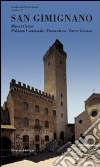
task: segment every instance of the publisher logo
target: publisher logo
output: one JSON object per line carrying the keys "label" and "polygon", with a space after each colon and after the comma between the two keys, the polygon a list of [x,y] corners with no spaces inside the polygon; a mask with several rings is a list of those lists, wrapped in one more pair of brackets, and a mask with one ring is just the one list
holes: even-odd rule
{"label": "publisher logo", "polygon": [[[100,118],[99,118],[82,134],[83,135],[79,138],[80,139],[75,141],[75,144],[71,144],[73,145],[69,148],[67,150],[64,154],[57,158],[53,164],[55,166],[59,165],[60,166],[67,166],[65,167],[73,165],[76,166],[91,166],[100,165],[100,142],[98,143],[96,143],[97,140],[100,141],[100,136],[97,134],[100,134]],[[89,134],[90,131],[92,131],[92,134]]]}

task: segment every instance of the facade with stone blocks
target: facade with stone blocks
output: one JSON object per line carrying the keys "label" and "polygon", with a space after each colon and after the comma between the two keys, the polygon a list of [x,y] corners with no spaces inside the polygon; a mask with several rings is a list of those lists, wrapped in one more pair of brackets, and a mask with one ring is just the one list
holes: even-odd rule
{"label": "facade with stone blocks", "polygon": [[[12,79],[10,83],[10,89],[6,101],[1,109],[2,125],[1,124],[2,134],[2,147],[4,151],[8,149],[8,150],[13,149],[18,150],[23,149],[34,150],[37,152],[43,150],[52,144],[56,144],[61,143],[63,144],[68,141],[74,143],[75,139],[79,139],[79,138],[91,125],[96,119],[100,117],[100,94],[93,93],[85,102],[85,111],[75,118],[75,124],[68,124],[67,99],[67,88],[66,67],[66,63],[67,55],[63,48],[62,43],[58,40],[56,40],[43,57],[44,67],[44,91],[39,90],[29,86],[20,82],[17,83],[15,79]],[[100,140],[100,134],[99,137]]]}
{"label": "facade with stone blocks", "polygon": [[37,151],[40,151],[44,149],[51,143],[55,140],[64,142],[67,141],[66,138],[67,111],[67,96],[66,73],[66,54],[63,49],[63,46],[59,40],[56,40],[55,42],[49,49],[46,53],[43,58],[44,64],[44,92],[28,85],[24,84],[20,82],[17,83],[16,80],[12,79],[10,83],[10,88],[9,93],[7,97],[7,100],[4,104],[3,108],[2,109],[2,136],[3,140],[1,141],[6,141],[6,137],[10,138],[12,142],[8,145],[11,145],[11,148],[18,149],[22,148],[27,149],[33,149]]}
{"label": "facade with stone blocks", "polygon": [[62,137],[66,139],[66,124],[68,123],[67,108],[67,89],[66,72],[66,61],[67,55],[65,51],[63,50],[63,46],[57,39],[56,41],[49,49],[46,53],[43,58],[44,64],[44,91],[49,93],[53,95],[54,97],[55,103],[55,107],[57,115],[56,119],[57,129],[57,137],[59,140],[59,135],[63,134],[62,135]]}
{"label": "facade with stone blocks", "polygon": [[[100,94],[94,93],[85,101],[85,111],[84,111],[79,115],[75,118],[75,139],[78,140],[78,139],[83,136],[81,135],[85,132],[88,134],[86,135],[91,135],[95,136],[96,142],[97,144],[100,140],[100,126],[99,128],[100,124]],[[92,128],[93,123],[96,123],[97,120],[98,122],[96,126],[94,125]],[[92,127],[91,130],[90,129],[88,133],[85,131],[87,131],[89,127]]]}
{"label": "facade with stone blocks", "polygon": [[[37,89],[26,87],[24,83],[24,86],[19,83],[17,84],[15,80],[12,80],[10,84],[10,90],[7,98],[7,102],[6,106],[9,112],[10,120],[10,124],[17,129],[14,130],[14,134],[15,138],[13,141],[12,145],[17,149],[23,148],[30,149],[34,149],[41,150],[45,148],[47,144],[55,138],[56,132],[56,112],[54,109],[55,104],[54,103],[54,97],[49,94],[39,91]],[[26,137],[28,141],[28,142],[25,143],[24,141],[24,137]],[[4,118],[1,120],[3,120],[2,124],[4,124]]]}

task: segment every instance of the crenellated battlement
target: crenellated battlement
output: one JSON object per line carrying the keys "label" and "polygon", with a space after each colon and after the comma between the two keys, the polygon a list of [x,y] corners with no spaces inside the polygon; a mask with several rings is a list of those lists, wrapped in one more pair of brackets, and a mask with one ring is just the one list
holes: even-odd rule
{"label": "crenellated battlement", "polygon": [[24,82],[23,84],[20,82],[17,83],[15,79],[12,79],[10,83],[10,91],[19,91],[23,93],[30,94],[34,94],[40,96],[42,96],[44,98],[49,98],[50,100],[54,100],[54,96],[43,91],[36,89],[38,88],[30,87],[30,85],[26,85]]}
{"label": "crenellated battlement", "polygon": [[65,58],[67,58],[67,54],[66,53],[63,49],[63,45],[57,38],[56,41],[54,43],[49,49],[46,53],[43,58],[43,62],[48,56],[48,54],[49,56],[54,49],[55,49],[59,51],[64,57],[65,55]]}

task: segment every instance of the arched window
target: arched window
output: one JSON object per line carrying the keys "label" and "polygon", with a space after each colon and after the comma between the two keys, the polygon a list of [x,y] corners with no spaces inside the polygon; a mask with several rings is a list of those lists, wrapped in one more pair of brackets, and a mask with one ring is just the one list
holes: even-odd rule
{"label": "arched window", "polygon": [[29,126],[29,119],[26,117],[24,117],[23,120],[23,125],[25,126]]}
{"label": "arched window", "polygon": [[35,137],[35,141],[39,141],[39,135],[36,135]]}
{"label": "arched window", "polygon": [[45,127],[48,128],[49,126],[49,122],[47,121],[45,121]]}
{"label": "arched window", "polygon": [[28,135],[24,135],[23,138],[23,142],[29,142],[29,136]]}
{"label": "arched window", "polygon": [[40,125],[40,123],[39,119],[36,119],[35,121],[35,125],[38,126]]}
{"label": "arched window", "polygon": [[57,111],[53,110],[53,116],[56,116],[56,112]]}
{"label": "arched window", "polygon": [[26,110],[24,111],[28,110],[28,103],[24,102],[23,103],[23,110]]}
{"label": "arched window", "polygon": [[39,106],[37,105],[35,105],[35,112],[39,112]]}
{"label": "arched window", "polygon": [[49,136],[47,134],[45,137],[45,141],[49,141]]}
{"label": "arched window", "polygon": [[45,113],[47,116],[48,112],[48,108],[45,108]]}
{"label": "arched window", "polygon": [[29,149],[29,136],[28,135],[24,135],[23,138],[23,148],[25,149]]}

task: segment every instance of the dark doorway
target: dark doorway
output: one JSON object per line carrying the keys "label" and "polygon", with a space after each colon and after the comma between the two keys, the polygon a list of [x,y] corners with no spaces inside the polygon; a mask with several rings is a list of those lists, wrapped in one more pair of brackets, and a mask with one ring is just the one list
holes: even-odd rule
{"label": "dark doorway", "polygon": [[60,133],[60,138],[63,142],[64,140],[64,132],[62,130]]}
{"label": "dark doorway", "polygon": [[56,138],[56,133],[54,131],[54,141]]}
{"label": "dark doorway", "polygon": [[36,152],[39,152],[40,149],[39,144],[36,144]]}
{"label": "dark doorway", "polygon": [[74,143],[75,143],[75,136],[74,134],[71,138],[71,142]]}
{"label": "dark doorway", "polygon": [[29,149],[29,136],[28,135],[24,135],[23,138],[23,148],[25,149]]}
{"label": "dark doorway", "polygon": [[2,156],[11,156],[11,140],[7,137],[2,137],[1,142]]}

